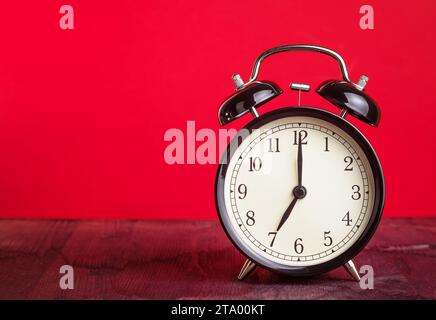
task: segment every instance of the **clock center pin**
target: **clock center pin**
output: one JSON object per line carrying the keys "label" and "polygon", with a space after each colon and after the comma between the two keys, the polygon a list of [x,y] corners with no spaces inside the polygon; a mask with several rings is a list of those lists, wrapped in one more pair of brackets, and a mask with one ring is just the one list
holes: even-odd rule
{"label": "clock center pin", "polygon": [[293,195],[298,199],[302,199],[307,195],[307,191],[305,187],[303,186],[296,186],[293,190]]}

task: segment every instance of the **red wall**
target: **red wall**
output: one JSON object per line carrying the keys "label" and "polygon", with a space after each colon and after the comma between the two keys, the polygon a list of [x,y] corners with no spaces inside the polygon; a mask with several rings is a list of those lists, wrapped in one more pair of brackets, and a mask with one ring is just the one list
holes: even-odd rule
{"label": "red wall", "polygon": [[[367,91],[382,107],[382,120],[379,128],[372,128],[357,121],[353,121],[369,138],[380,156],[385,172],[387,187],[385,216],[430,216],[436,214],[434,197],[436,175],[435,128],[432,124],[436,118],[435,38],[436,4],[435,0],[419,0],[412,2],[374,1],[252,1],[78,1],[3,1],[0,6],[0,217],[103,217],[178,218],[216,218],[213,196],[215,165],[168,166],[162,155],[166,146],[163,136],[167,128],[186,128],[186,120],[196,120],[197,128],[218,128],[217,109],[222,100],[233,91],[230,75],[238,71],[247,80],[254,58],[263,50],[279,44],[304,43],[324,45],[340,52],[348,63],[351,77],[354,81],[363,73],[370,75]],[[309,53],[290,53],[268,59],[261,71],[262,78],[277,81],[285,90],[291,81],[311,83],[314,88],[324,79],[340,77],[336,63],[327,57]],[[59,25],[59,9],[62,4],[71,4],[75,10],[75,30],[60,30]],[[370,3],[375,9],[375,30],[360,30],[359,7]],[[296,93],[287,91],[259,112],[297,103]],[[312,91],[303,96],[303,103],[333,109]],[[250,119],[248,115],[234,124],[237,129]]]}

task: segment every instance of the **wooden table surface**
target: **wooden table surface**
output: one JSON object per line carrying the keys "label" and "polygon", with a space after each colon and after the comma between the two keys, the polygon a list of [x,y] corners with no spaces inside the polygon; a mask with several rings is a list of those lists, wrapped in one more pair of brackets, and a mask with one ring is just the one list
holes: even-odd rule
{"label": "wooden table surface", "polygon": [[[357,265],[371,265],[375,271],[374,290],[364,290],[340,268],[324,275],[308,278],[290,278],[258,269],[243,282],[235,280],[244,259],[230,243],[217,221],[207,220],[168,221],[122,220],[0,220],[0,299],[222,299],[436,299],[436,219],[384,219],[370,245],[354,259]],[[59,270],[62,265],[71,265],[74,269],[74,290],[61,290],[59,286],[60,275]]]}

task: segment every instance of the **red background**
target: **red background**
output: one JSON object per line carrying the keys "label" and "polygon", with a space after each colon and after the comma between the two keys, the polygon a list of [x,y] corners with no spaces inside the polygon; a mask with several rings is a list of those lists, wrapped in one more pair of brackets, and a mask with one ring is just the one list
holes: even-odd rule
{"label": "red background", "polygon": [[[350,75],[355,82],[363,72],[371,77],[366,91],[378,102],[382,110],[382,119],[379,128],[372,128],[358,121],[352,120],[369,138],[382,160],[387,185],[385,216],[435,216],[434,182],[436,178],[435,131],[433,124],[436,117],[434,43],[435,37],[436,5],[434,0],[408,2],[374,1],[229,1],[185,1],[3,1],[0,7],[0,216],[5,217],[70,217],[205,218],[216,217],[213,195],[215,165],[197,165],[169,166],[164,161],[163,152],[167,144],[162,138],[166,130],[173,127],[185,130],[187,120],[196,120],[197,129],[205,127],[218,129],[217,109],[222,100],[232,93],[231,73],[239,73],[248,80],[254,58],[262,51],[276,45],[292,43],[307,43],[327,46],[341,53],[348,64]],[[261,70],[261,78],[273,80],[286,89],[290,81],[310,83],[314,88],[324,79],[341,77],[337,65],[331,58],[311,53],[288,53],[268,59]],[[75,10],[75,31],[64,31],[59,28],[59,9],[62,4],[71,4]],[[359,7],[370,3],[375,9],[375,30],[360,30]],[[261,112],[297,103],[296,93],[286,90],[283,95],[258,111]],[[337,111],[313,92],[303,95],[303,103]],[[232,126],[238,128],[250,120],[247,115]]]}

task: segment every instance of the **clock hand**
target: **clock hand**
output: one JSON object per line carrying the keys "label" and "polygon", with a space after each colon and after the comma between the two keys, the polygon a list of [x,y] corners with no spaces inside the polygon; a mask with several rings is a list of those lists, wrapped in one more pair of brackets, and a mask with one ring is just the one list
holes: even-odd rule
{"label": "clock hand", "polygon": [[298,175],[298,186],[295,187],[293,191],[294,197],[294,198],[291,203],[288,207],[283,215],[279,224],[276,231],[278,232],[285,222],[286,222],[290,215],[298,199],[300,199],[304,198],[306,194],[306,190],[302,185],[302,170],[303,160],[302,151],[302,147],[301,134],[299,137],[298,153],[297,157]]}
{"label": "clock hand", "polygon": [[276,231],[278,232],[282,226],[286,221],[289,217],[298,199],[299,198],[295,197],[294,198],[291,203],[286,210],[281,219]]}
{"label": "clock hand", "polygon": [[299,136],[298,153],[297,157],[298,175],[298,187],[302,188],[302,175],[303,163],[302,146],[301,135]]}

